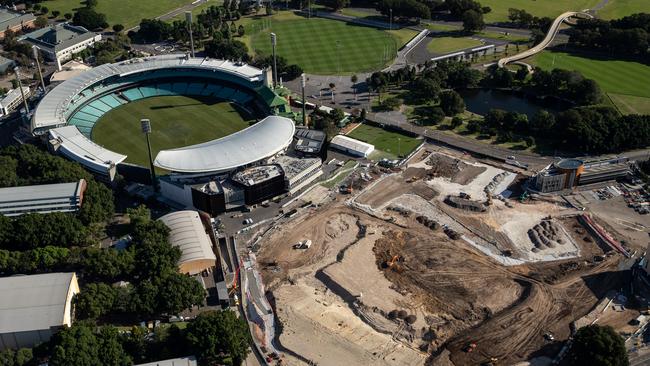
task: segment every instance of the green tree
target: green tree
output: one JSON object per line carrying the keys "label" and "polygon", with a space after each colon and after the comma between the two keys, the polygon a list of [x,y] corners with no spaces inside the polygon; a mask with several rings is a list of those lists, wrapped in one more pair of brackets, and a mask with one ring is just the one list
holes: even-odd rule
{"label": "green tree", "polygon": [[64,328],[54,335],[50,341],[51,353],[49,364],[53,366],[67,366],[71,365],[84,366],[97,366],[101,365],[99,358],[99,342],[89,327],[84,325],[74,325],[70,328]]}
{"label": "green tree", "polygon": [[101,361],[101,365],[106,366],[124,366],[133,364],[130,356],[125,353],[120,340],[117,328],[110,326],[102,327],[97,335],[99,348],[98,353],[99,358]]}
{"label": "green tree", "polygon": [[581,366],[627,366],[629,363],[623,339],[614,329],[609,326],[589,325],[578,330],[575,335],[568,356],[568,360],[572,365]]}
{"label": "green tree", "polygon": [[350,5],[350,0],[323,0],[322,4],[334,11],[337,11],[341,9]]}
{"label": "green tree", "polygon": [[194,305],[203,305],[206,295],[204,290],[200,283],[193,278],[184,274],[180,274],[176,272],[170,272],[168,275],[161,279],[159,284],[157,285],[158,291],[157,313],[179,314],[183,310],[191,308]]}
{"label": "green tree", "polygon": [[78,8],[73,17],[73,23],[91,30],[98,29],[103,29],[108,27],[108,24],[106,20],[106,15],[101,13],[96,12],[93,8],[84,7],[84,8]]}
{"label": "green tree", "polygon": [[421,77],[415,80],[411,85],[411,94],[415,101],[419,103],[429,103],[437,100],[441,89],[440,86],[434,79]]}
{"label": "green tree", "polygon": [[58,18],[61,13],[59,10],[53,10],[51,13],[54,18]]}
{"label": "green tree", "polygon": [[47,26],[48,22],[47,18],[43,16],[38,16],[34,22],[34,25],[39,28],[42,28]]}
{"label": "green tree", "polygon": [[461,126],[463,122],[463,119],[457,116],[456,116],[452,118],[450,125],[452,129],[455,129]]}
{"label": "green tree", "polygon": [[113,308],[116,296],[116,292],[111,286],[104,283],[90,283],[82,288],[82,291],[75,295],[74,300],[75,310],[75,314],[78,319],[96,319],[110,312]]}
{"label": "green tree", "polygon": [[98,4],[98,0],[86,0],[85,3],[86,7],[91,8],[93,8],[97,6]]}
{"label": "green tree", "polygon": [[73,14],[71,13],[65,13],[64,16],[65,19],[69,21],[70,20],[73,18]]}
{"label": "green tree", "polygon": [[236,316],[234,312],[230,311],[209,311],[200,314],[188,326],[186,332],[186,338],[190,346],[199,359],[206,364],[210,364],[221,363],[231,365],[239,366],[249,353],[250,334],[245,320]]}
{"label": "green tree", "polygon": [[245,33],[245,28],[240,24],[237,29],[237,33],[239,37],[243,37]]}
{"label": "green tree", "polygon": [[444,112],[448,116],[454,116],[465,111],[465,104],[463,99],[457,92],[453,90],[448,90],[450,91],[445,91],[440,94],[440,106]]}
{"label": "green tree", "polygon": [[48,8],[45,6],[41,6],[41,12],[45,17],[49,12],[49,8]]}
{"label": "green tree", "polygon": [[124,25],[120,24],[115,24],[112,26],[112,30],[116,33],[118,33],[125,29]]}
{"label": "green tree", "polygon": [[16,171],[18,165],[18,161],[9,156],[0,156],[0,187],[9,187],[16,186],[18,181],[18,177]]}
{"label": "green tree", "polygon": [[485,23],[483,19],[483,14],[474,10],[468,10],[463,13],[462,19],[464,31],[472,33],[479,31],[485,28]]}

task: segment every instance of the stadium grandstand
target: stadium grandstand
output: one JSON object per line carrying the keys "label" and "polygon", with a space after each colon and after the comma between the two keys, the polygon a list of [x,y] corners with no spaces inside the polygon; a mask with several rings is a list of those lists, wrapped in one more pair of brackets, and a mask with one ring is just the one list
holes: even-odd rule
{"label": "stadium grandstand", "polygon": [[[204,58],[191,58],[185,55],[162,55],[129,60],[113,64],[106,64],[93,68],[58,85],[41,100],[32,117],[31,130],[34,135],[46,136],[54,145],[56,151],[69,158],[80,163],[94,173],[112,180],[117,165],[123,162],[126,156],[111,151],[92,142],[93,127],[106,112],[125,104],[149,97],[172,95],[213,97],[233,103],[257,117],[271,116],[260,123],[225,138],[217,144],[209,142],[182,149],[165,151],[158,161],[162,165],[170,162],[169,170],[185,172],[185,167],[173,165],[174,159],[170,157],[198,151],[208,147],[223,146],[227,141],[242,142],[247,134],[267,133],[279,126],[283,126],[280,132],[294,132],[288,126],[291,121],[282,117],[291,117],[292,113],[285,100],[277,96],[269,86],[268,72],[242,63]],[[248,153],[244,161],[251,162],[256,158],[263,159],[269,156],[254,156],[255,152],[260,154],[275,153],[283,149],[261,144],[260,148]],[[195,173],[202,171],[201,166],[188,169]],[[266,135],[266,140],[278,140],[275,135]],[[213,173],[217,162],[206,169]],[[232,158],[230,162],[237,163],[237,159]]]}

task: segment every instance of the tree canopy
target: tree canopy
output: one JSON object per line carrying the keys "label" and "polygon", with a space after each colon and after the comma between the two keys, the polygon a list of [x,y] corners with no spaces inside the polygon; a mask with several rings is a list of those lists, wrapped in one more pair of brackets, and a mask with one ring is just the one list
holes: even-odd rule
{"label": "tree canopy", "polygon": [[236,316],[235,312],[229,311],[210,311],[199,314],[188,326],[186,337],[189,345],[201,361],[207,364],[215,364],[240,365],[249,353],[250,334],[245,320]]}
{"label": "tree canopy", "polygon": [[572,365],[581,366],[625,366],[629,365],[627,354],[623,338],[615,332],[615,330],[609,326],[589,325],[578,330],[575,335],[570,349],[568,354],[568,358]]}
{"label": "tree canopy", "polygon": [[74,24],[77,25],[82,26],[90,30],[103,29],[108,27],[107,19],[105,14],[99,13],[91,7],[83,7],[77,9],[72,19]]}

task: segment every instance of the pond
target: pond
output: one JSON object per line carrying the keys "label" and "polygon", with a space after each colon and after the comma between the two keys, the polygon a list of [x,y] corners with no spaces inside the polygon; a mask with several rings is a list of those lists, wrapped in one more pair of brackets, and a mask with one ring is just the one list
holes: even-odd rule
{"label": "pond", "polygon": [[501,109],[507,111],[525,114],[530,118],[534,116],[536,112],[542,109],[555,113],[568,109],[571,106],[566,102],[551,98],[542,99],[531,97],[527,97],[522,93],[492,89],[468,89],[459,91],[465,102],[467,110],[477,114],[484,115],[488,113],[490,109]]}

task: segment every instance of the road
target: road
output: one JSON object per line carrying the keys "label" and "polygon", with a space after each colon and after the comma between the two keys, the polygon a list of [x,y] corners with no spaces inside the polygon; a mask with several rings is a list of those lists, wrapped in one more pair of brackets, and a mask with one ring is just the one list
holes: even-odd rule
{"label": "road", "polygon": [[577,16],[581,16],[593,18],[593,16],[587,13],[581,12],[572,12],[566,12],[557,17],[553,22],[542,42],[531,48],[518,54],[500,59],[498,62],[498,67],[504,67],[508,64],[522,60],[540,52],[550,45],[558,33],[562,24],[568,19]]}

